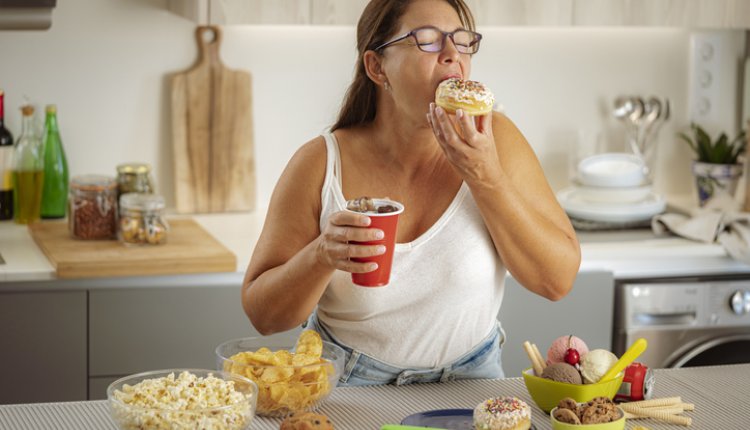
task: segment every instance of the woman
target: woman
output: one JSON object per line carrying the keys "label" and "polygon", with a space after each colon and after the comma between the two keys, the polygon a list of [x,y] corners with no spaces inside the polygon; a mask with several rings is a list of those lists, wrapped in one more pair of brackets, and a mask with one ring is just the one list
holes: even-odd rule
{"label": "woman", "polygon": [[[246,274],[242,296],[244,310],[257,330],[264,335],[295,328],[309,318],[307,325],[347,350],[347,365],[340,382],[351,385],[442,381],[457,378],[503,377],[499,353],[505,337],[496,319],[502,301],[506,269],[526,288],[551,300],[559,300],[569,292],[580,264],[580,250],[572,227],[557,202],[528,143],[508,118],[495,112],[475,119],[457,110],[455,118],[433,104],[435,88],[448,77],[469,78],[471,61],[482,37],[473,32],[473,19],[463,0],[371,0],[358,23],[358,68],[332,132],[312,140],[298,150],[281,176],[271,200],[265,224]],[[386,197],[403,203],[407,209],[400,216],[390,285],[376,289],[352,285],[350,273],[374,271],[373,263],[356,263],[349,258],[383,254],[383,248],[348,243],[377,239],[382,232],[369,226],[368,216],[343,211],[347,200],[361,196]]]}

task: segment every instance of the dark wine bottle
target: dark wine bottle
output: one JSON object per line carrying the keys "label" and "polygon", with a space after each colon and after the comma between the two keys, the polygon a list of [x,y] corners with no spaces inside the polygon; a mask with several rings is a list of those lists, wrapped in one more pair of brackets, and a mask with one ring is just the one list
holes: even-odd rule
{"label": "dark wine bottle", "polygon": [[13,136],[6,127],[4,121],[4,92],[0,89],[0,220],[9,220],[13,218]]}

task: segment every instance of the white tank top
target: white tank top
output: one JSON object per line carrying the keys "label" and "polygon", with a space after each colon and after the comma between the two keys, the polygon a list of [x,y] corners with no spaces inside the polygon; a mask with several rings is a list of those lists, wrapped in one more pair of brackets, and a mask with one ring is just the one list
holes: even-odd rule
{"label": "white tank top", "polygon": [[[361,287],[352,283],[350,273],[336,270],[318,305],[318,317],[338,341],[381,361],[402,368],[434,368],[448,364],[468,352],[488,335],[494,328],[503,297],[506,268],[499,258],[468,186],[464,182],[450,205],[434,225],[412,242],[396,243],[390,283],[383,287]],[[321,231],[331,213],[343,210],[347,204],[341,186],[341,165],[337,140],[331,132],[324,135],[328,154],[325,180],[322,189]]]}

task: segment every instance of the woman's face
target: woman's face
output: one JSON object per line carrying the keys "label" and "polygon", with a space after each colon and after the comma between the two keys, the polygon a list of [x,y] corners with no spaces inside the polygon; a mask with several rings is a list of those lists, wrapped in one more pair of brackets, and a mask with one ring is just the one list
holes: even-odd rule
{"label": "woman's face", "polygon": [[[413,36],[388,47],[383,52],[383,68],[389,83],[393,87],[392,92],[398,110],[403,110],[405,114],[419,115],[421,120],[425,120],[424,115],[429,109],[429,103],[433,101],[436,88],[441,81],[450,77],[469,79],[471,55],[458,52],[450,37],[445,38],[442,51],[436,52],[423,52],[416,46]],[[462,27],[458,14],[445,0],[415,0],[409,5],[401,18],[398,30],[392,37],[399,36],[420,27],[433,26],[445,32],[451,32]]]}

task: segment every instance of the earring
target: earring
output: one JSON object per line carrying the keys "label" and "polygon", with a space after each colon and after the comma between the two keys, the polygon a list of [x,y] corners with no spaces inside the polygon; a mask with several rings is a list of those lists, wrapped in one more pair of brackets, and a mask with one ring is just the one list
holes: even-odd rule
{"label": "earring", "polygon": [[388,81],[385,81],[383,85],[384,85],[384,89],[387,91],[390,91],[391,89],[391,87]]}

